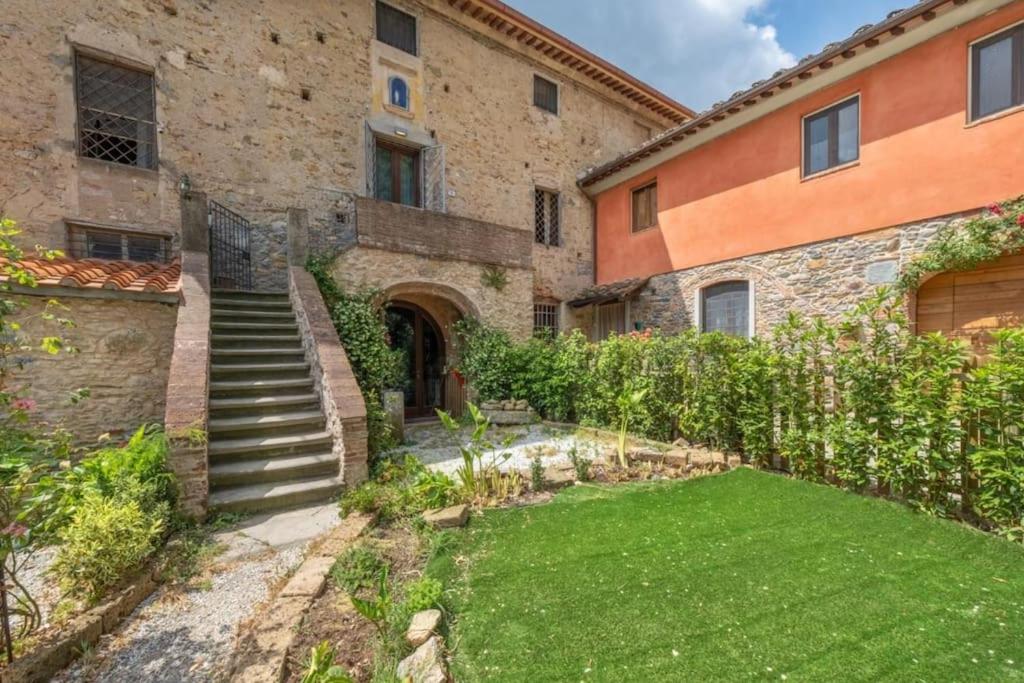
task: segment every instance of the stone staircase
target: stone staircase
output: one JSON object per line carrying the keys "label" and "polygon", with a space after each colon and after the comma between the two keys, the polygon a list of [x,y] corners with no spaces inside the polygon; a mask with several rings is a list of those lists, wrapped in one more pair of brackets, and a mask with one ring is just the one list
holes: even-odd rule
{"label": "stone staircase", "polygon": [[214,291],[211,308],[212,337],[209,420],[209,508],[211,512],[256,512],[331,499],[342,487],[338,457],[332,454],[333,440],[325,425],[325,419],[310,373],[295,316],[287,293]]}

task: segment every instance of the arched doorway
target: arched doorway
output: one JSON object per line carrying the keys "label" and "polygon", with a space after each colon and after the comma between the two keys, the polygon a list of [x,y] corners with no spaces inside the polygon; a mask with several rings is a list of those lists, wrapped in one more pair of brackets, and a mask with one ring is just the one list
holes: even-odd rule
{"label": "arched doorway", "polygon": [[440,327],[431,315],[423,308],[410,302],[395,301],[388,304],[385,310],[386,322],[392,348],[401,350],[403,354],[404,381],[401,387],[405,400],[405,415],[411,419],[435,416],[435,409],[445,408],[445,371],[446,363],[444,338]]}

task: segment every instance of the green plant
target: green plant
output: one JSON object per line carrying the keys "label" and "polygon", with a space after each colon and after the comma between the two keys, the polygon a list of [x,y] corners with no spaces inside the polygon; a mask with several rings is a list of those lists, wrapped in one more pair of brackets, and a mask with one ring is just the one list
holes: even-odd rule
{"label": "green plant", "polygon": [[385,562],[378,551],[368,543],[360,543],[350,547],[337,558],[330,571],[330,577],[338,587],[351,594],[355,594],[359,589],[371,587],[385,566]]}
{"label": "green plant", "polygon": [[365,401],[367,411],[368,439],[371,455],[375,455],[396,445],[388,417],[383,408],[382,391],[397,386],[402,382],[402,353],[391,348],[388,342],[388,331],[382,315],[378,294],[373,291],[346,293],[336,282],[330,272],[330,260],[322,257],[313,257],[307,263],[306,267],[318,284]]}
{"label": "green plant", "polygon": [[440,606],[443,592],[443,585],[439,580],[429,577],[423,577],[404,583],[402,590],[404,597],[403,604],[410,614]]}
{"label": "green plant", "polygon": [[626,456],[626,449],[627,433],[630,419],[640,408],[647,393],[646,389],[633,390],[627,389],[617,398],[617,404],[619,411],[619,425],[617,447],[618,458],[620,467],[626,468],[628,464]]}
{"label": "green plant", "polygon": [[[487,438],[490,422],[474,403],[466,403],[472,424],[469,444],[463,444],[460,438],[461,429],[458,423],[446,412],[438,410],[437,413],[444,427],[457,445],[463,461],[456,471],[461,497],[469,502],[482,502],[490,500],[502,500],[512,495],[517,495],[522,484],[516,471],[503,476],[499,465],[509,459],[510,453],[500,452]],[[510,434],[504,446],[508,446],[515,436]]]}
{"label": "green plant", "polygon": [[311,648],[309,657],[306,662],[306,670],[301,679],[301,683],[351,683],[353,679],[348,674],[343,667],[334,664],[334,652],[330,645],[329,641],[323,641]]}
{"label": "green plant", "polygon": [[386,564],[381,570],[378,576],[376,595],[368,599],[362,599],[353,595],[349,597],[357,612],[365,618],[372,622],[383,640],[387,637],[388,620],[393,606],[392,597],[388,581],[388,569]]}
{"label": "green plant", "polygon": [[76,509],[69,523],[59,534],[61,544],[52,570],[67,590],[82,592],[90,600],[100,596],[130,571],[139,568],[144,560],[154,551],[164,528],[161,520],[144,512],[136,500],[122,501],[103,497],[95,491],[86,494]]}
{"label": "green plant", "polygon": [[500,266],[492,265],[485,265],[481,272],[481,283],[485,286],[500,292],[508,285],[508,278],[506,269]]}
{"label": "green plant", "polygon": [[575,445],[570,448],[568,455],[574,469],[576,481],[582,482],[589,481],[591,477],[591,463],[589,459],[579,453]]}
{"label": "green plant", "polygon": [[535,492],[541,491],[544,487],[544,467],[540,457],[535,455],[530,462],[531,490]]}

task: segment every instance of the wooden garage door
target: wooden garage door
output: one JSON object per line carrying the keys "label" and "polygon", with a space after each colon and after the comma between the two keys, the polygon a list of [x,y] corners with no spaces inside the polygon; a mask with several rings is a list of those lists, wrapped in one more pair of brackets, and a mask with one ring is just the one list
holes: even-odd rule
{"label": "wooden garage door", "polygon": [[943,273],[926,281],[919,290],[917,301],[917,320],[919,333],[938,331],[970,341],[980,351],[988,342],[988,332],[1000,328],[1024,325],[1024,255],[1007,256],[971,271]]}

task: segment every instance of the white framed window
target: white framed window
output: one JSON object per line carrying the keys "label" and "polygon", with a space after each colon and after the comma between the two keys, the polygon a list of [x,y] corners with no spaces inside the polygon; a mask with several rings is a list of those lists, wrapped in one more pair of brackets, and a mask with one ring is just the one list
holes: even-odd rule
{"label": "white framed window", "polygon": [[701,332],[712,332],[717,331],[744,338],[752,338],[755,333],[755,301],[754,282],[747,280],[736,279],[721,281],[704,286],[695,292],[694,308],[696,325]]}

